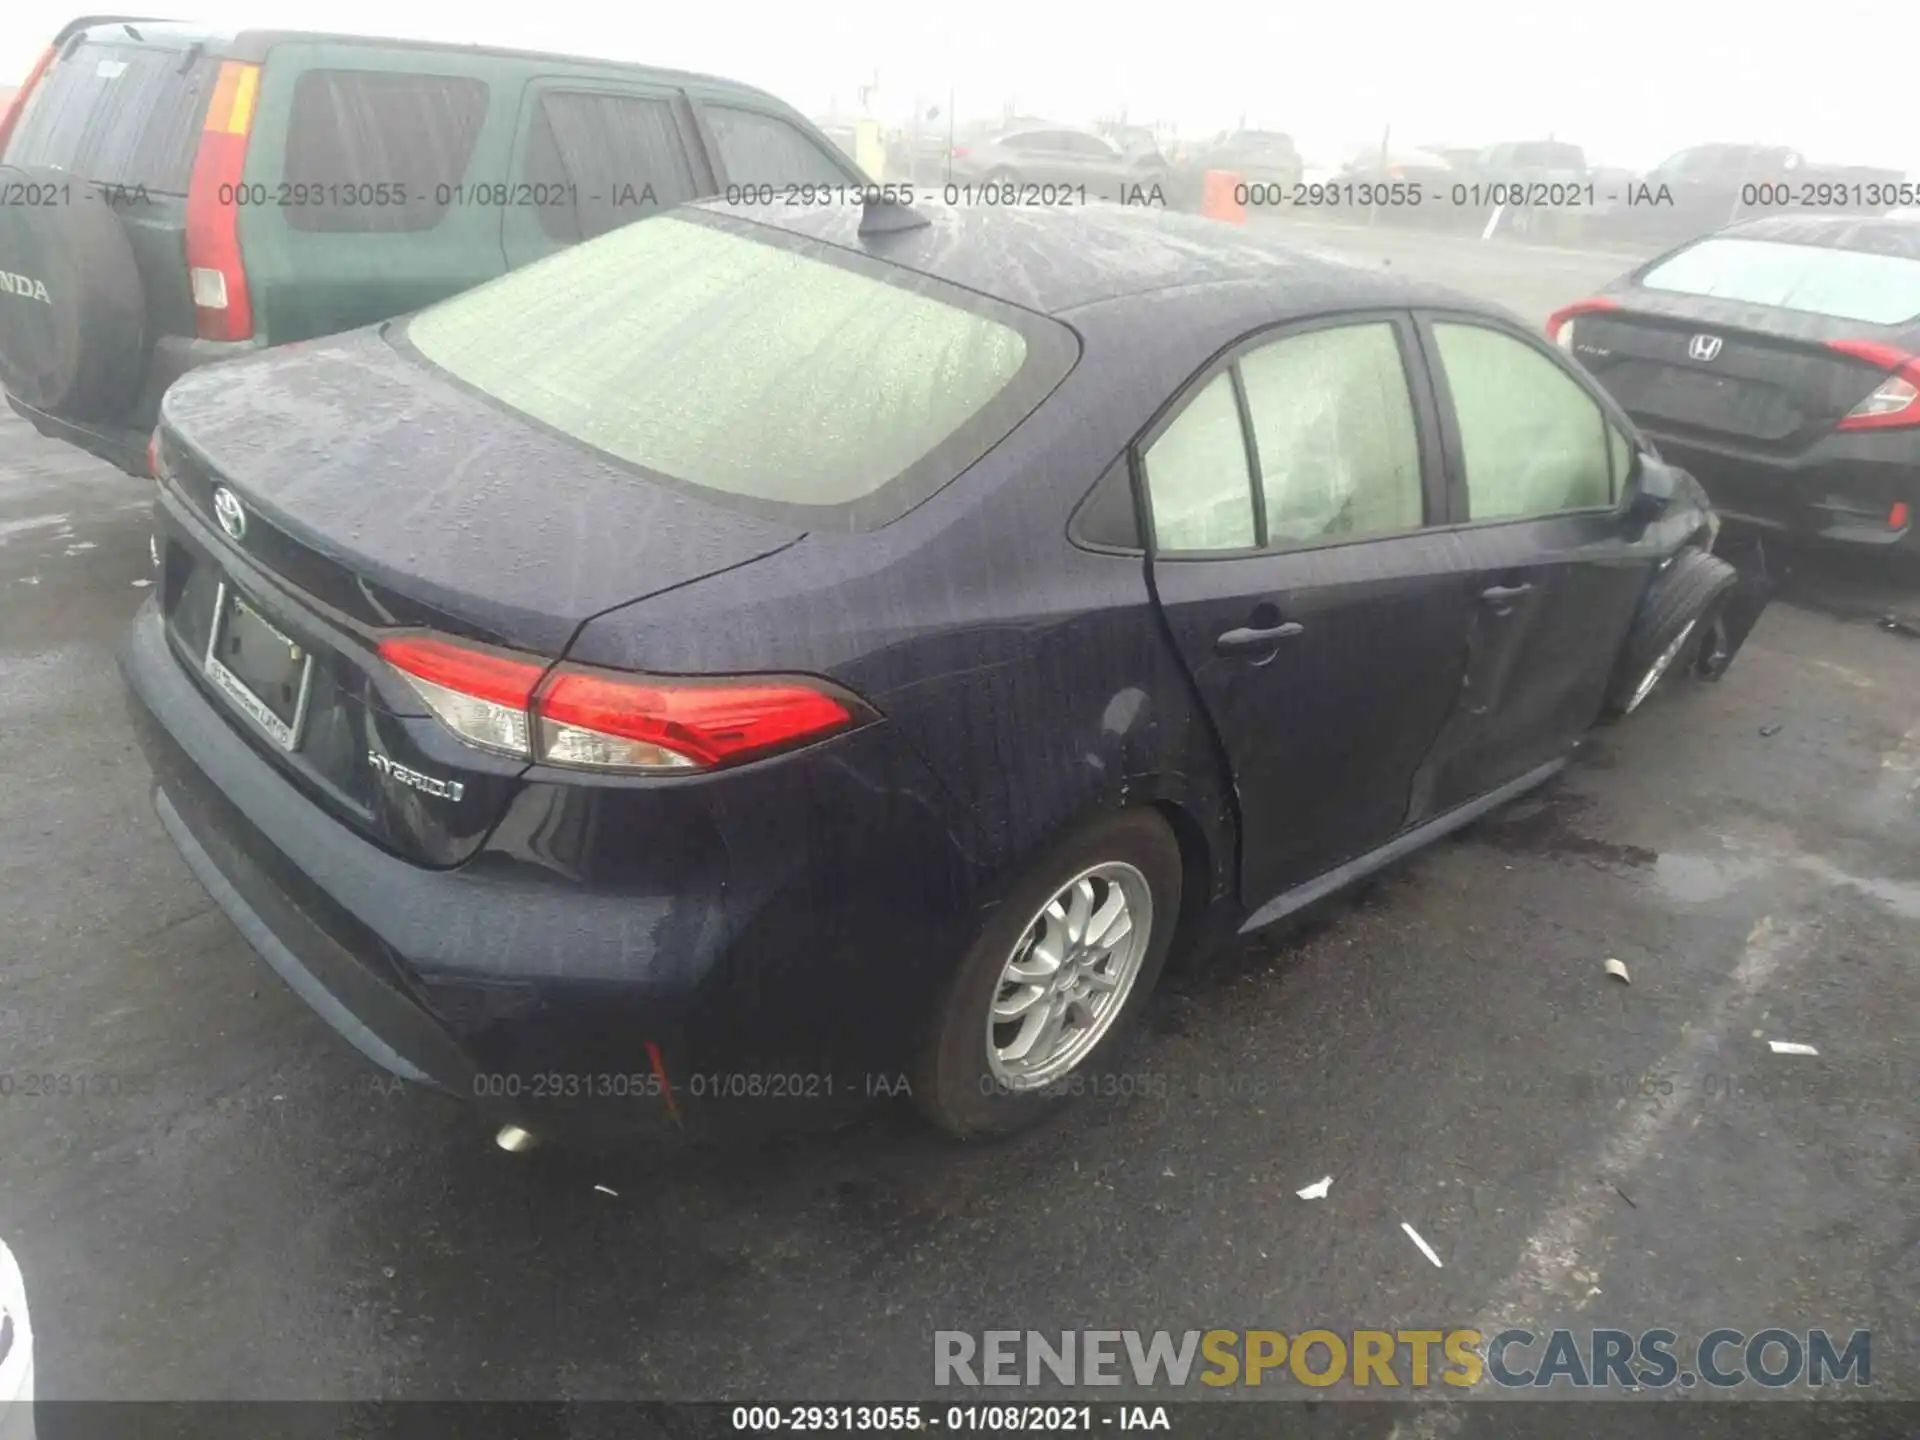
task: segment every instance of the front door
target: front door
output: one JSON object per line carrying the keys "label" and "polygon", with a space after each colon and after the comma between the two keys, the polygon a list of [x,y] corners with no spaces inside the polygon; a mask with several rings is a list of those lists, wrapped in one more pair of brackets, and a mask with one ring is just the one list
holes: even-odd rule
{"label": "front door", "polygon": [[1477,577],[1461,702],[1416,782],[1412,818],[1423,819],[1465,802],[1566,753],[1598,716],[1611,669],[1658,557],[1629,524],[1621,504],[1632,445],[1585,380],[1544,342],[1470,315],[1422,317],[1421,334],[1432,368],[1451,480],[1449,504],[1456,542]]}
{"label": "front door", "polygon": [[1153,530],[1152,582],[1162,613],[1216,729],[1233,775],[1240,810],[1242,899],[1250,909],[1391,838],[1406,822],[1412,778],[1456,702],[1463,670],[1474,580],[1447,539],[1426,527],[1444,514],[1443,465],[1433,405],[1412,357],[1418,353],[1410,317],[1376,311],[1261,335],[1196,378],[1179,409],[1144,440],[1138,458]]}

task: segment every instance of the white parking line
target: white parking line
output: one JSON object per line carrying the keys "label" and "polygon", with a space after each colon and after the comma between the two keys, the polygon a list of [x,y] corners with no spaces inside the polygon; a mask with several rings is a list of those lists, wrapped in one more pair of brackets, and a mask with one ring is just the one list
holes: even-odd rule
{"label": "white parking line", "polygon": [[[1609,1181],[1623,1179],[1665,1139],[1689,1110],[1665,1096],[1639,1100],[1628,1112],[1591,1161],[1570,1172],[1580,1177],[1581,1193],[1558,1206],[1526,1241],[1518,1265],[1497,1289],[1475,1327],[1484,1337],[1535,1320],[1535,1328],[1552,1328],[1541,1317],[1559,1313],[1585,1297],[1588,1281],[1574,1282],[1576,1272],[1593,1273],[1598,1267],[1581,1252],[1618,1202],[1613,1189],[1590,1183],[1595,1174]],[[1756,923],[1728,980],[1698,1019],[1686,1025],[1682,1041],[1648,1071],[1698,1078],[1713,1069],[1730,1020],[1783,966],[1805,959],[1811,952],[1812,927],[1802,922],[1778,922],[1767,916]],[[1389,1440],[1434,1440],[1457,1433],[1465,1415],[1450,1400],[1423,1409],[1396,1424]]]}

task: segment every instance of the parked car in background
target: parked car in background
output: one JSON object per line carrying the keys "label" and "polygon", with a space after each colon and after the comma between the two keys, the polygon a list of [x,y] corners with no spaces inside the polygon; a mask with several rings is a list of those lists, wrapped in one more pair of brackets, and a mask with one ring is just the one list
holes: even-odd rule
{"label": "parked car in background", "polygon": [[1915,519],[1920,493],[1920,222],[1901,219],[1795,215],[1752,219],[1666,253],[1551,317],[1550,336],[1591,371],[1666,455],[1699,477],[1724,515],[1753,525],[1829,541],[1920,555]]}
{"label": "parked car in background", "polygon": [[[1692,669],[1729,579],[1699,487],[1645,449],[1632,422],[1573,362],[1499,310],[1182,214],[1123,206],[750,207],[703,203],[646,219],[406,319],[187,377],[164,400],[155,519],[160,574],[122,652],[164,828],[239,931],[313,1008],[380,1066],[475,1099],[536,1135],[550,1128],[537,1092],[633,1117],[696,1114],[731,1095],[802,1102],[899,1089],[956,1134],[1004,1131],[1037,1120],[1115,1060],[1172,947],[1266,925],[1552,776],[1599,713],[1632,711],[1665,676]],[[734,1089],[745,1075],[815,1078]]]}
{"label": "parked car in background", "polygon": [[648,213],[734,186],[863,184],[862,173],[804,118],[766,93],[725,80],[604,61],[449,44],[94,18],[67,25],[35,66],[0,150],[0,184],[33,202],[0,206],[0,269],[15,278],[0,300],[0,377],[11,405],[37,427],[141,475],[162,392],[179,376],[203,364],[365,324],[414,309]]}
{"label": "parked car in background", "polygon": [[1219,134],[1189,150],[1176,170],[1174,185],[1184,204],[1197,204],[1209,169],[1235,173],[1248,187],[1248,209],[1285,213],[1292,209],[1293,189],[1302,180],[1302,160],[1291,136],[1283,132],[1243,129]]}
{"label": "parked car in background", "polygon": [[1168,170],[1157,150],[1128,155],[1105,136],[1089,129],[1030,121],[1018,121],[981,131],[954,146],[949,160],[954,184],[1032,187],[1043,197],[1063,192],[1084,193],[1085,198],[1118,201],[1157,187],[1165,194]]}

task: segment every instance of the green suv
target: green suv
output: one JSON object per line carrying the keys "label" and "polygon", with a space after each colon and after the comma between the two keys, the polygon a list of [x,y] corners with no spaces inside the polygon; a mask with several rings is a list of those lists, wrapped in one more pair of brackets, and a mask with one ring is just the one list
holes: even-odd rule
{"label": "green suv", "polygon": [[757,195],[826,196],[866,184],[864,175],[802,115],[766,93],[726,80],[614,62],[458,45],[284,31],[218,32],[184,22],[89,16],[66,25],[35,67],[0,128],[0,374],[10,405],[38,428],[141,475],[162,392],[189,368],[394,317],[663,208],[746,185]]}

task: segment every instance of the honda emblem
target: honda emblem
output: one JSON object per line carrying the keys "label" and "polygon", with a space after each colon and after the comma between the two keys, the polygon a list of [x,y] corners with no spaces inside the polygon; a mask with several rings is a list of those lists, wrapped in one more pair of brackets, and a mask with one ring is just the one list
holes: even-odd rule
{"label": "honda emblem", "polygon": [[1688,353],[1691,359],[1701,362],[1712,362],[1722,350],[1723,340],[1719,337],[1707,334],[1696,334],[1689,342]]}

